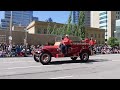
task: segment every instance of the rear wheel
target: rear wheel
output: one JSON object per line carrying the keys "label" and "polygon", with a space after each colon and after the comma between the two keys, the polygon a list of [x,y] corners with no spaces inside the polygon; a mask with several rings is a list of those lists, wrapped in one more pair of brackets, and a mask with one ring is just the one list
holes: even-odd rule
{"label": "rear wheel", "polygon": [[80,58],[82,62],[87,62],[89,59],[89,54],[87,52],[83,52],[80,54]]}
{"label": "rear wheel", "polygon": [[74,62],[77,58],[78,57],[71,57],[71,58]]}
{"label": "rear wheel", "polygon": [[34,56],[34,60],[37,62],[39,62],[39,57],[35,55]]}
{"label": "rear wheel", "polygon": [[48,53],[42,53],[40,56],[40,62],[44,65],[46,65],[50,63],[51,59],[51,55]]}

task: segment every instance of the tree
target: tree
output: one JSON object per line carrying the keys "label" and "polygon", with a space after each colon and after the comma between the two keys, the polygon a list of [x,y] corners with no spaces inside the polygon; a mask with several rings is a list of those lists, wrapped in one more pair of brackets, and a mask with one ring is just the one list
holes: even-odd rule
{"label": "tree", "polygon": [[62,31],[61,35],[65,35],[67,27],[67,24],[66,24],[64,25],[63,25],[61,29],[62,29]]}
{"label": "tree", "polygon": [[56,23],[53,28],[51,33],[49,34],[56,34]]}
{"label": "tree", "polygon": [[84,11],[79,11],[79,15],[78,26],[78,33],[82,40],[83,39],[85,38],[85,15]]}
{"label": "tree", "polygon": [[72,16],[72,12],[71,10],[68,20],[68,22],[66,34],[71,34],[71,26]]}
{"label": "tree", "polygon": [[107,44],[111,46],[112,47],[120,45],[119,44],[119,43],[118,39],[114,37],[110,37],[107,42]]}
{"label": "tree", "polygon": [[50,32],[51,28],[50,23],[48,23],[47,30],[47,34],[50,34],[51,30]]}
{"label": "tree", "polygon": [[78,29],[77,24],[73,24],[72,27],[73,28],[72,33],[73,36],[78,36]]}

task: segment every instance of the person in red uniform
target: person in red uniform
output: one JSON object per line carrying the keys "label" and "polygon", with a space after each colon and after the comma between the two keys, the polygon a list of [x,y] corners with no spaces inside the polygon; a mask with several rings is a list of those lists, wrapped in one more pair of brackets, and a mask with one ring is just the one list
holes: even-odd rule
{"label": "person in red uniform", "polygon": [[96,44],[96,40],[93,40],[92,36],[91,39],[89,42],[90,47],[91,51],[92,56],[93,55],[94,45]]}
{"label": "person in red uniform", "polygon": [[90,41],[90,40],[87,36],[84,41],[85,43],[89,43]]}
{"label": "person in red uniform", "polygon": [[71,46],[72,40],[70,40],[68,35],[64,36],[66,37],[60,42],[63,44],[61,48],[62,52],[62,53],[67,55],[68,51],[68,48]]}

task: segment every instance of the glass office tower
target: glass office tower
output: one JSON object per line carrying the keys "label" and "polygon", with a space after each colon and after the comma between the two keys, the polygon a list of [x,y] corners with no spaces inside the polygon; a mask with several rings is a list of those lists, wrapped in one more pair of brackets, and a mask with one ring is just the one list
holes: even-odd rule
{"label": "glass office tower", "polygon": [[[4,14],[4,19],[1,19],[1,25],[2,29],[6,29],[9,28],[11,15],[12,14],[12,23],[13,25],[22,26],[26,26],[32,21],[33,15],[33,11],[5,11]],[[13,13],[11,13],[11,12],[12,12]]]}

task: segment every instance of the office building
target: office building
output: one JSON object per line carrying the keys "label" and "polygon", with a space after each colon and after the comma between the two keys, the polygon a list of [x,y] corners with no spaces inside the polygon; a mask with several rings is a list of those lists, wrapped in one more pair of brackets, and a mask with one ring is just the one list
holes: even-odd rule
{"label": "office building", "polygon": [[116,26],[116,20],[120,19],[120,11],[91,11],[91,27],[97,27],[95,28],[105,29],[105,39],[106,41],[110,38],[108,37],[114,37],[114,33]]}
{"label": "office building", "polygon": [[2,29],[9,29],[10,23],[10,19],[12,14],[12,25],[21,26],[26,26],[32,21],[33,15],[33,11],[5,11],[4,14],[4,19],[1,19],[1,25]]}
{"label": "office building", "polygon": [[120,39],[120,19],[116,20],[116,31],[115,29],[114,34],[115,38]]}
{"label": "office building", "polygon": [[[84,11],[85,15],[85,26],[90,27],[90,11]],[[79,12],[81,11],[73,11],[72,15],[73,19],[72,17],[73,21],[74,22],[72,23],[77,24],[79,19],[79,15],[80,13]]]}
{"label": "office building", "polygon": [[38,17],[32,17],[32,21],[39,21]]}

